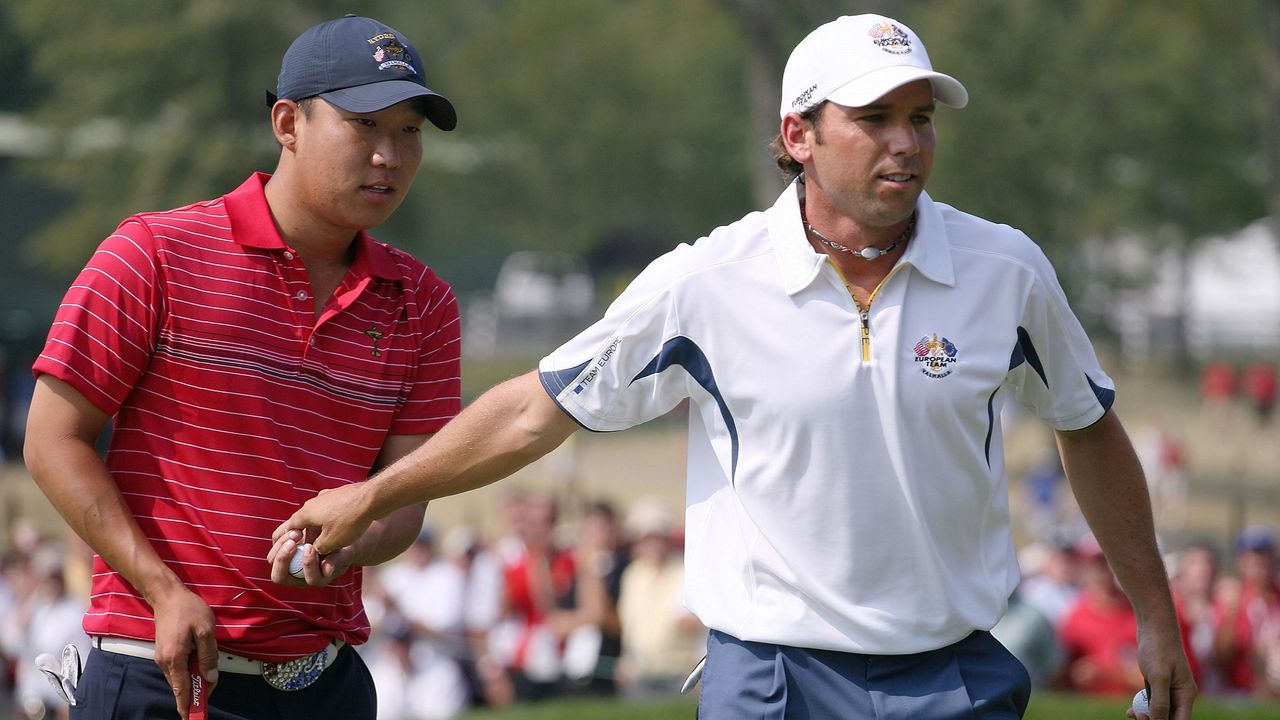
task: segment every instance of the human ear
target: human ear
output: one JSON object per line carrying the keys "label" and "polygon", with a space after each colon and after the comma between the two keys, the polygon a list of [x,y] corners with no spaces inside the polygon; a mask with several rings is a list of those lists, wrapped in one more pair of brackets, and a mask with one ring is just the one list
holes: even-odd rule
{"label": "human ear", "polygon": [[812,137],[809,132],[813,129],[812,123],[804,119],[797,113],[789,113],[782,118],[780,128],[780,136],[784,147],[792,159],[802,165],[812,159],[812,151],[811,147]]}
{"label": "human ear", "polygon": [[272,125],[275,138],[282,148],[292,151],[296,147],[298,118],[303,112],[295,101],[284,99],[280,99],[271,108]]}

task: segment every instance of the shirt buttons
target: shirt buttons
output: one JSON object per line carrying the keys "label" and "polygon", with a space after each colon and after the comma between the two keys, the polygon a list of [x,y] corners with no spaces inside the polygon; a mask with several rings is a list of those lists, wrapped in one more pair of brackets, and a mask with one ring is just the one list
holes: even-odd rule
{"label": "shirt buttons", "polygon": [[294,296],[296,300],[301,301],[306,301],[308,298],[308,293],[300,289]]}
{"label": "shirt buttons", "polygon": [[292,252],[287,251],[283,254],[286,260],[293,260],[295,256]]}

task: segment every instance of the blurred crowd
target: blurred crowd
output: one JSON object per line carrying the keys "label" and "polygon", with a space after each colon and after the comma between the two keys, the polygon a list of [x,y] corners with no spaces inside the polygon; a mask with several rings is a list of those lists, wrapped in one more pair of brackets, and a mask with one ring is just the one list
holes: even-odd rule
{"label": "blurred crowd", "polygon": [[706,629],[682,607],[682,533],[677,512],[655,497],[633,502],[624,513],[608,502],[559,502],[550,495],[515,490],[504,495],[500,511],[505,533],[487,542],[467,526],[456,526],[439,535],[427,526],[404,556],[367,574],[365,602],[375,634],[361,650],[377,684],[380,720],[446,719],[474,706],[499,707],[572,695],[645,697],[675,693],[705,651]]}
{"label": "blurred crowd", "polygon": [[[360,651],[377,683],[380,720],[450,719],[473,707],[494,707],[578,695],[642,698],[674,694],[705,650],[705,628],[682,607],[682,531],[679,510],[656,498],[642,498],[621,509],[605,502],[570,501],[519,489],[506,492],[498,509],[501,529],[488,539],[464,524],[439,532],[429,523],[402,557],[366,572],[365,604],[374,632]],[[1025,664],[1036,687],[1096,694],[1129,695],[1144,682],[1137,665],[1136,619],[1096,542],[1088,534],[1072,536],[1069,523],[1057,523],[1054,538],[1025,545],[1018,555],[1024,578],[994,634]],[[1228,548],[1193,542],[1167,556],[1171,583],[1192,668],[1203,693],[1224,696],[1280,697],[1280,569],[1275,526],[1248,526]],[[87,591],[89,550],[74,537],[42,539],[30,525],[17,524],[0,568],[0,703],[16,717],[65,717],[66,711],[32,663],[36,654],[76,643],[87,658],[87,640],[80,629]]]}
{"label": "blurred crowd", "polygon": [[[373,629],[368,643],[357,647],[376,681],[380,720],[416,720],[454,717],[472,707],[495,707],[572,695],[614,695],[639,698],[678,693],[682,682],[705,652],[706,630],[682,605],[683,563],[682,510],[656,497],[641,498],[624,507],[515,489],[502,496],[499,527],[491,538],[466,525],[433,528],[430,517],[414,544],[397,560],[365,571],[364,603]],[[60,659],[63,646],[76,644],[83,659],[89,656],[89,640],[81,629],[88,598],[92,552],[73,532],[48,538],[29,519],[0,516],[0,718],[66,718],[68,709],[33,662],[43,652]],[[4,354],[0,352],[0,389],[0,461],[20,456],[31,372],[4,373]],[[20,472],[0,480],[30,481]]]}
{"label": "blurred crowd", "polygon": [[[1163,426],[1137,424],[1133,429],[1132,442],[1144,469],[1155,513],[1168,537],[1160,538],[1187,653],[1201,693],[1212,696],[1280,698],[1280,565],[1277,560],[1277,527],[1273,524],[1251,524],[1234,536],[1212,540],[1191,536],[1185,527],[1192,511],[1189,499],[1190,449],[1183,437]],[[1031,541],[1023,543],[1018,556],[1023,578],[994,634],[1024,662],[1036,687],[1105,695],[1129,696],[1145,682],[1137,666],[1136,617],[1071,497],[1057,453],[1047,452],[1045,459],[1023,477],[1020,529]],[[1200,378],[1201,408],[1211,443],[1228,443],[1234,434],[1249,435],[1272,428],[1278,374],[1273,362],[1256,361],[1239,364],[1217,359],[1204,365]],[[1234,512],[1242,523],[1245,512],[1238,499]]]}
{"label": "blurred crowd", "polygon": [[[1028,667],[1034,686],[1102,695],[1129,696],[1145,682],[1137,665],[1137,620],[1096,541],[1089,534],[1076,538],[1028,544],[1018,555],[1024,578],[1011,600],[1010,609],[992,632]],[[1205,542],[1190,543],[1166,557],[1185,648],[1201,693],[1206,695],[1280,698],[1280,567],[1277,563],[1276,528],[1259,525],[1243,529],[1231,548],[1221,549]]]}
{"label": "blurred crowd", "polygon": [[[500,532],[488,539],[463,524],[438,533],[429,523],[402,557],[366,571],[364,602],[373,629],[369,642],[358,648],[377,685],[379,720],[419,720],[452,718],[473,707],[496,707],[572,695],[648,697],[678,693],[682,682],[705,652],[706,630],[681,604],[683,576],[681,513],[658,498],[641,498],[622,511],[609,503],[558,500],[550,495],[514,490],[502,497]],[[42,539],[30,525],[21,523],[14,530],[0,576],[0,717],[66,717],[66,709],[33,663],[39,652],[59,656],[66,643],[78,644],[83,658],[88,656],[88,640],[80,628],[87,596],[89,550],[74,537]]]}
{"label": "blurred crowd", "polygon": [[35,666],[34,659],[39,653],[48,653],[60,658],[62,650],[67,644],[76,644],[82,657],[87,657],[90,642],[80,627],[87,606],[92,551],[69,531],[65,537],[51,538],[42,536],[33,524],[19,519],[7,533],[9,550],[0,557],[0,717],[30,718],[67,717],[67,708]]}

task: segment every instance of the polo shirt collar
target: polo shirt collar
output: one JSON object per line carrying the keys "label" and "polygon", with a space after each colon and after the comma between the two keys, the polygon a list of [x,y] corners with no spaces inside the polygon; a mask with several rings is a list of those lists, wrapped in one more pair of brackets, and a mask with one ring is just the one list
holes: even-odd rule
{"label": "polo shirt collar", "polygon": [[[827,257],[814,250],[807,239],[800,213],[801,188],[798,179],[784,190],[775,205],[766,212],[768,229],[786,292],[793,295],[811,284],[816,279]],[[926,193],[922,192],[916,204],[917,218],[915,235],[898,263],[908,264],[930,280],[947,285],[954,285],[954,272],[945,224],[938,207]]]}
{"label": "polo shirt collar", "polygon": [[[287,246],[281,237],[265,197],[265,185],[271,176],[266,173],[256,172],[234,190],[223,197],[230,224],[234,241],[243,246],[271,250],[286,250]],[[377,242],[363,230],[356,237],[357,247],[352,268],[358,272],[389,280],[399,280],[401,275],[389,247]]]}

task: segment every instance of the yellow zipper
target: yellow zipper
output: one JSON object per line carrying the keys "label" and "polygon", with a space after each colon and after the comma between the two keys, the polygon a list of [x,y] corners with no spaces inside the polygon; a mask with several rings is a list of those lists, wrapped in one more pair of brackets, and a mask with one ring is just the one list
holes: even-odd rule
{"label": "yellow zipper", "polygon": [[[871,358],[871,341],[869,325],[869,312],[870,300],[869,298],[868,309],[863,309],[859,306],[859,314],[861,326],[861,336],[862,358],[863,362],[870,362]],[[855,306],[858,306],[858,301],[854,298]]]}
{"label": "yellow zipper", "polygon": [[897,270],[899,266],[895,265],[890,271],[877,285],[868,297],[868,304],[865,309],[861,306],[840,269],[835,263],[828,260],[835,269],[851,298],[858,312],[861,328],[861,356],[864,363],[871,361],[871,342],[869,312],[871,304],[880,290],[888,280]]}

